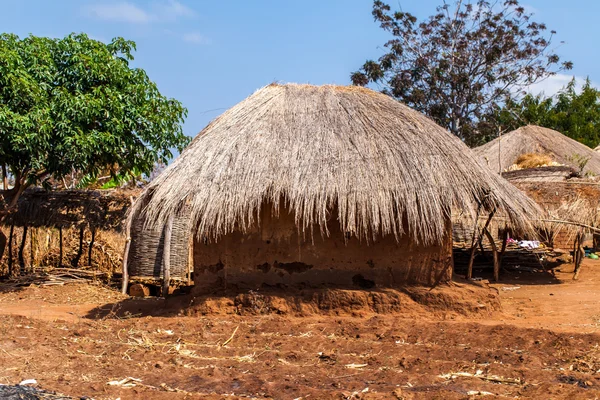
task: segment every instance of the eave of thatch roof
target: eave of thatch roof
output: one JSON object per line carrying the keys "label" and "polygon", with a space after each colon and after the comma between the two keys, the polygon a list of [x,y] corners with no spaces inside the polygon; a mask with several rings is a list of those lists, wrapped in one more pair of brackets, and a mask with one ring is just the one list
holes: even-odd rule
{"label": "eave of thatch roof", "polygon": [[217,237],[237,229],[244,231],[257,222],[257,214],[263,201],[269,201],[278,209],[285,202],[295,215],[299,229],[309,232],[316,223],[324,234],[333,208],[343,231],[365,239],[384,234],[409,235],[417,242],[430,243],[443,241],[445,224],[452,208],[475,214],[479,200],[487,210],[496,209],[517,225],[527,225],[527,217],[539,213],[536,204],[495,173],[479,164],[476,158],[462,142],[426,117],[385,95],[365,88],[334,86],[287,85],[272,84],[261,89],[211,122],[161,175],[151,183],[136,204],[143,217],[157,228],[185,204],[191,208],[192,220],[199,234]]}
{"label": "eave of thatch roof", "polygon": [[[74,190],[48,191],[40,189],[31,189],[24,192],[18,200],[17,209],[9,214],[3,223],[7,225],[13,224],[16,226],[66,228],[71,227],[91,227],[103,229],[121,230],[126,213],[131,206],[130,193],[121,193],[113,191]],[[4,192],[0,191],[0,197]]]}
{"label": "eave of thatch roof", "polygon": [[554,130],[532,125],[528,125],[515,130],[474,149],[475,154],[494,171],[503,171],[515,163],[519,156],[530,153],[548,154],[555,162],[573,167],[579,171],[579,161],[583,158],[589,158],[582,172],[585,173],[589,172],[595,175],[600,175],[600,153]]}

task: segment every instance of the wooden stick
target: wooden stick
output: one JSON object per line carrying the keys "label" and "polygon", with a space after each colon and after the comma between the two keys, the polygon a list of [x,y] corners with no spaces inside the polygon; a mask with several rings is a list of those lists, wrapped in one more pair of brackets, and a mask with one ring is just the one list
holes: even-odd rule
{"label": "wooden stick", "polygon": [[569,225],[579,226],[590,230],[597,233],[600,233],[600,229],[586,224],[570,221],[562,220],[558,220],[550,219],[552,220],[546,219],[539,219],[533,221],[538,221],[552,223],[559,223]]}
{"label": "wooden stick", "polygon": [[164,242],[163,255],[163,277],[162,294],[165,299],[168,295],[168,291],[170,283],[170,267],[171,245],[172,234],[173,224],[173,214],[168,219],[165,228]]}

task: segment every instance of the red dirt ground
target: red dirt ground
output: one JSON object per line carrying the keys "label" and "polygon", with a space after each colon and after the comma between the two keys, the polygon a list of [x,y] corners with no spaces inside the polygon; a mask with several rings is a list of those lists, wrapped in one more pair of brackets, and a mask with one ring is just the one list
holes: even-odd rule
{"label": "red dirt ground", "polygon": [[[393,292],[336,291],[332,296],[316,293],[249,293],[215,296],[211,299],[176,296],[166,301],[158,299],[127,299],[115,290],[95,285],[73,285],[12,291],[0,288],[0,384],[14,384],[33,377],[40,387],[76,397],[89,396],[98,399],[276,398],[281,399],[462,399],[493,396],[501,398],[583,399],[600,397],[600,261],[586,260],[578,281],[572,281],[568,272],[507,274],[502,283],[483,287],[459,281],[454,285],[433,290],[417,289]],[[139,379],[129,387],[108,384],[129,377]],[[295,298],[304,298],[304,305],[293,303]],[[499,297],[503,309],[497,311]],[[459,376],[466,372],[477,376]]]}

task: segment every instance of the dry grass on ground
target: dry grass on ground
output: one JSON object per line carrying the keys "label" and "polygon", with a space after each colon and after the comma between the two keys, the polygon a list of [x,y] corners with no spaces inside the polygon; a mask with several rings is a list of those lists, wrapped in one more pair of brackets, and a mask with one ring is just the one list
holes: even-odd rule
{"label": "dry grass on ground", "polygon": [[504,311],[469,315],[433,312],[405,305],[405,312],[375,313],[367,310],[354,314],[330,310],[327,315],[268,314],[264,315],[208,314],[197,304],[181,309],[184,297],[173,297],[167,305],[160,299],[127,299],[111,289],[98,285],[68,285],[63,287],[29,288],[0,294],[0,383],[17,383],[26,378],[37,379],[41,387],[74,396],[90,396],[96,399],[284,398],[390,399],[463,399],[492,394],[499,398],[594,398],[600,395],[600,316],[599,262],[586,261],[579,281],[571,281],[571,273],[543,274],[518,274],[504,277],[504,282],[489,289],[489,293],[500,293]]}

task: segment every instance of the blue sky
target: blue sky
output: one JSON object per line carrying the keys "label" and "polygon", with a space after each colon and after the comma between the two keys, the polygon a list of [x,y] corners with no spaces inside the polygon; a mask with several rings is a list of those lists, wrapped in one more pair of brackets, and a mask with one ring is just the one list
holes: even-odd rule
{"label": "blue sky", "polygon": [[[376,58],[382,54],[381,45],[389,38],[372,19],[370,0],[253,0],[208,1],[174,0],[127,1],[112,0],[1,0],[0,30],[24,36],[29,34],[59,37],[72,32],[84,32],[96,39],[106,41],[118,35],[137,42],[135,65],[145,69],[164,94],[182,101],[190,111],[183,130],[193,137],[211,120],[261,87],[274,81],[322,84],[328,83],[349,84],[349,74],[355,70],[368,58]],[[560,75],[537,86],[536,91],[554,92],[575,75],[579,77],[589,76],[594,82],[600,82],[600,25],[597,20],[600,13],[600,1],[584,0],[528,0],[523,3],[543,22],[558,32],[555,43],[564,42],[557,51],[561,56],[574,62],[576,67],[567,76]],[[430,15],[443,0],[393,0],[390,4],[397,5],[421,18]]]}

